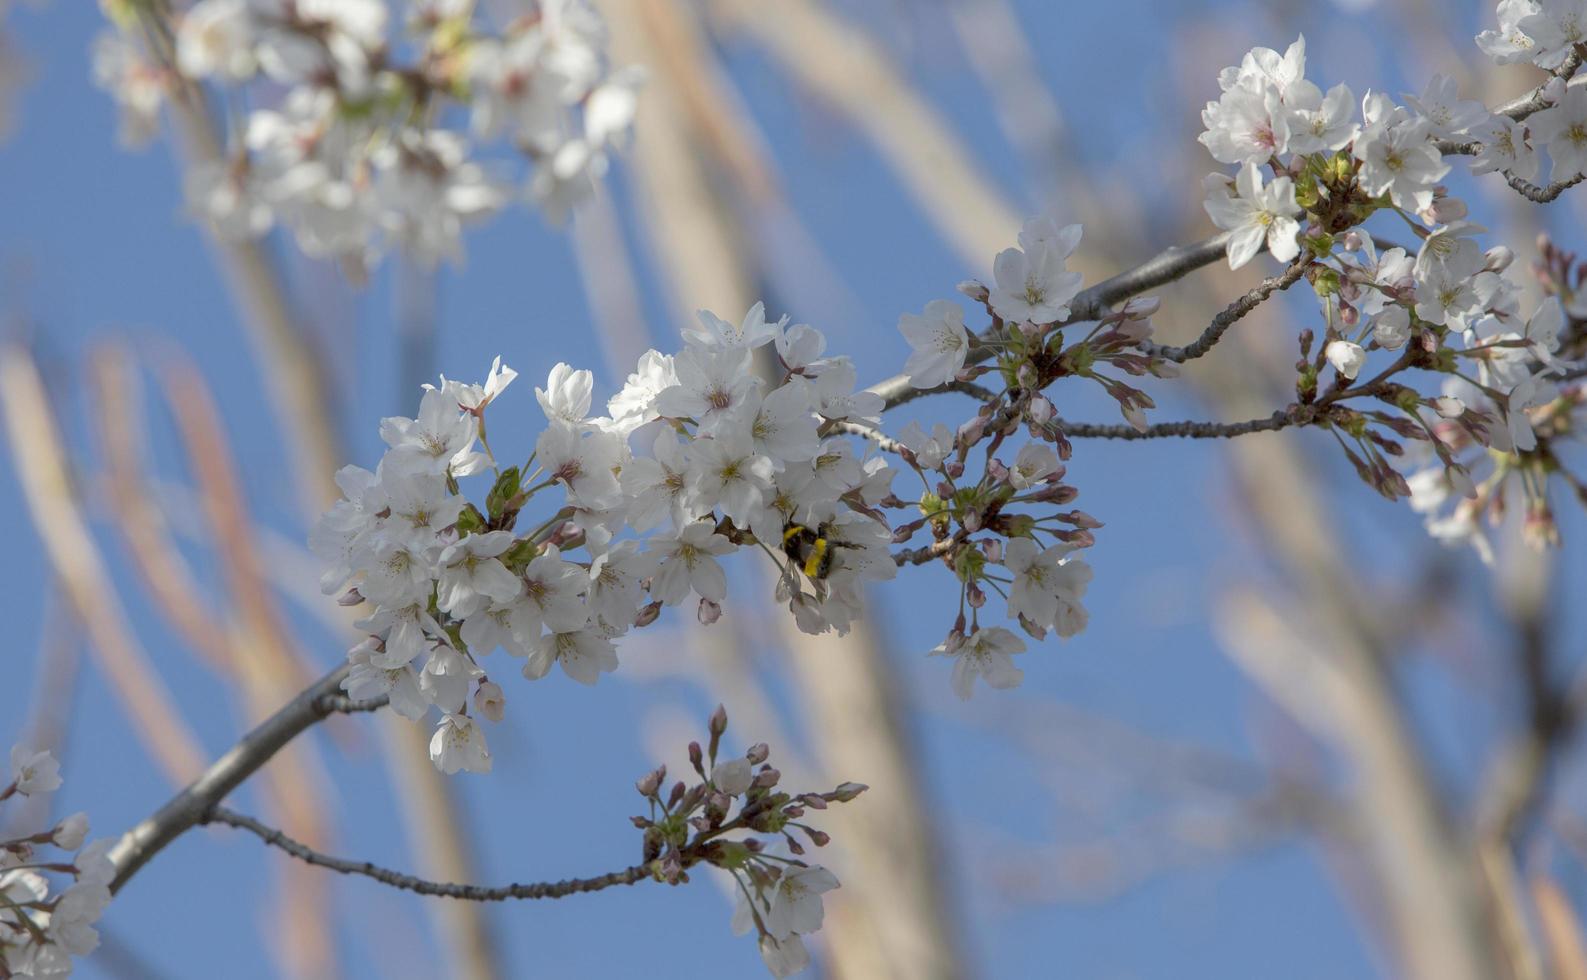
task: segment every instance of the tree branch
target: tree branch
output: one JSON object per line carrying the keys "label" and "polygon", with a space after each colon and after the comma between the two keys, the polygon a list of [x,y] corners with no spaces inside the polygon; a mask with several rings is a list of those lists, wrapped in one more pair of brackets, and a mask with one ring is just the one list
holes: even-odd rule
{"label": "tree branch", "polygon": [[1189,345],[1178,347],[1144,343],[1140,346],[1147,354],[1163,357],[1178,364],[1206,355],[1230,327],[1243,318],[1277,291],[1286,290],[1304,276],[1310,261],[1299,261],[1289,267],[1279,276],[1266,279],[1259,286],[1240,297],[1215,316],[1199,337]]}
{"label": "tree branch", "polygon": [[621,885],[630,885],[654,877],[649,865],[635,865],[622,870],[591,878],[493,887],[433,882],[365,862],[352,861],[323,854],[252,818],[217,805],[209,809],[200,820],[200,824],[219,823],[253,833],[268,845],[278,848],[306,863],[346,874],[365,876],[396,888],[424,895],[483,902],[487,901],[555,899]]}
{"label": "tree branch", "polygon": [[[1228,234],[1224,233],[1187,245],[1169,247],[1141,264],[1082,291],[1070,305],[1071,313],[1067,323],[1099,319],[1113,305],[1175,280],[1215,262],[1226,254]],[[867,389],[882,396],[888,408],[927,393],[913,388],[907,375],[898,374]],[[991,358],[991,349],[982,347],[971,351],[966,363],[977,364]]]}
{"label": "tree branch", "polygon": [[206,813],[300,733],[331,714],[344,711],[372,711],[384,704],[384,699],[352,702],[340,694],[340,686],[350,667],[345,662],[314,683],[276,713],[249,732],[195,780],[152,815],[125,833],[108,854],[117,869],[110,888],[115,892],[152,857],[193,826],[203,822]]}
{"label": "tree branch", "polygon": [[1234,423],[1183,421],[1157,423],[1149,426],[1143,431],[1126,424],[1059,423],[1060,430],[1069,438],[1096,438],[1132,441],[1170,437],[1199,439],[1229,438],[1251,433],[1273,431],[1307,424],[1313,419],[1296,415],[1289,411],[1279,410],[1266,418]]}

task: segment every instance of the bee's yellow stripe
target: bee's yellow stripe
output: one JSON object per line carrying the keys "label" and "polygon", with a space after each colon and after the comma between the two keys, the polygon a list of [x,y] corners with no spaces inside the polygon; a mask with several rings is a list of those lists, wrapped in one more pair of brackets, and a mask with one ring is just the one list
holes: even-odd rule
{"label": "bee's yellow stripe", "polygon": [[790,526],[785,530],[784,539],[785,544],[797,535],[805,531],[805,527],[795,524]]}
{"label": "bee's yellow stripe", "polygon": [[812,545],[812,550],[803,567],[804,574],[809,577],[815,577],[821,565],[828,548],[828,542],[823,538],[817,538]]}

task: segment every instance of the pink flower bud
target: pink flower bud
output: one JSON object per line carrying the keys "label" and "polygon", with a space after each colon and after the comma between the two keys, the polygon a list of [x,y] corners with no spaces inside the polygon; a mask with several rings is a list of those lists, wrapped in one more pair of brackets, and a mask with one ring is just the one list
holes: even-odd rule
{"label": "pink flower bud", "polygon": [[664,764],[636,781],[635,788],[641,796],[648,798],[656,795],[666,776],[666,767]]}
{"label": "pink flower bud", "polygon": [[1343,239],[1343,246],[1345,250],[1353,252],[1362,250],[1364,247],[1365,239],[1358,229],[1352,229],[1346,233]]}
{"label": "pink flower bud", "polygon": [[650,625],[658,619],[662,608],[662,602],[654,601],[641,608],[635,619],[635,627],[640,628]]}
{"label": "pink flower bud", "polygon": [[1026,407],[1026,416],[1030,421],[1039,425],[1044,425],[1056,417],[1056,410],[1052,402],[1044,396],[1038,395],[1030,399]]}
{"label": "pink flower bud", "polygon": [[769,747],[766,743],[762,742],[754,744],[746,753],[745,758],[753,765],[759,765],[765,762],[769,755]]}

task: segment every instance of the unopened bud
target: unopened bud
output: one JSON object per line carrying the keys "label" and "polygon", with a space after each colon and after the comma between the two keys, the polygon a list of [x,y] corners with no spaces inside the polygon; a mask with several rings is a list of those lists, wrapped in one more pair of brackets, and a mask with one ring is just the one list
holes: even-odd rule
{"label": "unopened bud", "polygon": [[656,795],[666,776],[666,766],[663,764],[637,781],[635,785],[636,790],[642,797],[649,798]]}
{"label": "unopened bud", "polygon": [[704,753],[702,747],[698,741],[691,741],[688,746],[687,751],[688,757],[692,767],[703,777],[704,776],[703,765]]}
{"label": "unopened bud", "polygon": [[697,618],[700,623],[707,626],[715,624],[721,618],[721,609],[720,604],[712,600],[702,597],[699,603]]}
{"label": "unopened bud", "polygon": [[504,716],[505,702],[504,692],[500,685],[492,681],[484,680],[476,688],[474,699],[475,708],[481,716],[492,722],[500,722]]}
{"label": "unopened bud", "polygon": [[1082,510],[1074,510],[1063,516],[1065,521],[1078,527],[1094,529],[1104,527],[1103,523]]}
{"label": "unopened bud", "polygon": [[752,745],[747,751],[745,757],[752,765],[759,765],[765,762],[769,756],[769,746],[763,742]]}
{"label": "unopened bud", "polygon": [[347,590],[343,595],[338,598],[338,605],[344,607],[349,607],[358,605],[364,602],[365,598],[357,588]]}
{"label": "unopened bud", "polygon": [[1465,406],[1459,398],[1452,396],[1443,396],[1435,399],[1435,407],[1440,416],[1449,419],[1459,418],[1465,411]]}
{"label": "unopened bud", "polygon": [[979,510],[975,508],[969,508],[963,515],[961,522],[966,531],[974,533],[980,530],[982,526],[982,516]]}
{"label": "unopened bud", "polygon": [[669,794],[668,808],[670,809],[675,806],[681,801],[686,791],[686,787],[683,781],[678,781],[673,786]]}
{"label": "unopened bud", "polygon": [[753,780],[753,785],[758,788],[771,788],[776,786],[780,779],[780,772],[774,768],[768,766],[763,768],[755,776]]}
{"label": "unopened bud", "polygon": [[1043,395],[1036,395],[1028,402],[1025,411],[1026,418],[1039,425],[1044,425],[1056,417],[1056,410],[1052,402]]}
{"label": "unopened bud", "polygon": [[1501,273],[1507,269],[1513,262],[1515,257],[1513,250],[1503,245],[1496,245],[1487,250],[1485,254],[1486,261],[1484,267],[1486,271]]}
{"label": "unopened bud", "polygon": [[851,782],[843,782],[832,793],[828,794],[828,799],[837,802],[850,802],[868,789],[868,785]]}
{"label": "unopened bud", "polygon": [[830,835],[820,830],[812,828],[803,827],[801,828],[816,847],[823,847],[830,843]]}
{"label": "unopened bud", "polygon": [[980,441],[984,434],[986,425],[986,419],[979,414],[961,425],[957,431],[957,441],[959,446],[968,447]]}
{"label": "unopened bud", "polygon": [[986,538],[979,542],[980,548],[987,561],[994,564],[1001,564],[1003,559],[1003,542],[1001,538]]}
{"label": "unopened bud", "polygon": [[86,813],[78,812],[62,820],[53,830],[51,839],[55,846],[68,851],[74,851],[81,847],[89,830],[89,821]]}
{"label": "unopened bud", "polygon": [[984,284],[975,280],[966,280],[957,284],[956,288],[958,292],[975,302],[982,303],[986,302],[989,296],[989,290]]}
{"label": "unopened bud", "polygon": [[1358,229],[1352,229],[1343,236],[1343,246],[1345,250],[1353,252],[1363,250],[1365,241],[1364,237]]}
{"label": "unopened bud", "polygon": [[976,583],[972,582],[967,585],[966,591],[967,601],[971,608],[975,609],[979,609],[985,606],[987,599],[985,592]]}
{"label": "unopened bud", "polygon": [[635,628],[642,628],[655,622],[659,617],[663,604],[659,601],[653,601],[640,609],[635,619]]}
{"label": "unopened bud", "polygon": [[725,710],[725,706],[719,703],[708,720],[708,731],[714,736],[720,736],[728,729],[728,716]]}
{"label": "unopened bud", "polygon": [[1038,379],[1034,366],[1027,361],[1020,364],[1016,372],[1016,379],[1022,388],[1030,389],[1036,386]]}

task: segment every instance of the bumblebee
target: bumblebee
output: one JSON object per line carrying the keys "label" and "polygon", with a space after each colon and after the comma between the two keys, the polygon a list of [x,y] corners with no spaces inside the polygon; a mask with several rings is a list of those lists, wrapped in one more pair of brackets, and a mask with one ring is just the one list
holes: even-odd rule
{"label": "bumblebee", "polygon": [[847,542],[831,540],[832,524],[822,523],[813,529],[804,525],[792,523],[784,527],[783,550],[793,564],[801,570],[813,582],[820,582],[826,579],[832,571],[836,556],[836,549],[858,547]]}

